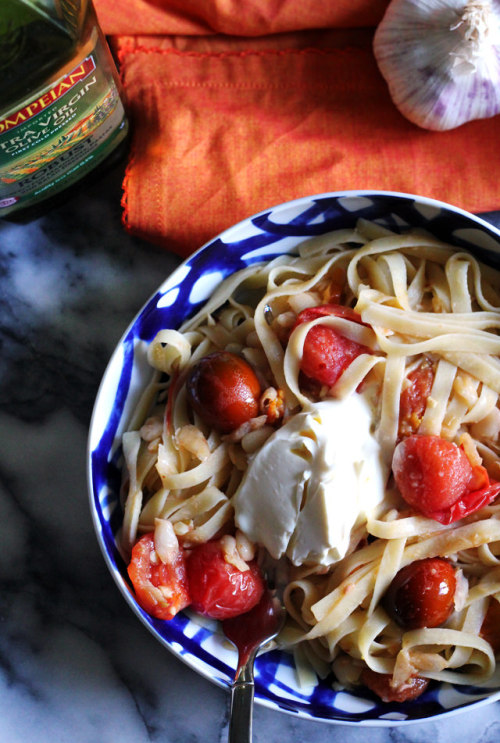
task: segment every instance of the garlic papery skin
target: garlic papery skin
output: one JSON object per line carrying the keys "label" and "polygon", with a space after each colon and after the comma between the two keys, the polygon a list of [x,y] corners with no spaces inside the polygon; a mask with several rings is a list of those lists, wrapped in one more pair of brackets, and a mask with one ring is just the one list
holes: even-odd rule
{"label": "garlic papery skin", "polygon": [[472,120],[492,117],[500,112],[500,0],[471,0],[467,2],[454,0],[392,0],[374,35],[373,50],[379,68],[388,85],[389,91],[395,105],[406,118],[422,128],[439,131],[452,129]]}

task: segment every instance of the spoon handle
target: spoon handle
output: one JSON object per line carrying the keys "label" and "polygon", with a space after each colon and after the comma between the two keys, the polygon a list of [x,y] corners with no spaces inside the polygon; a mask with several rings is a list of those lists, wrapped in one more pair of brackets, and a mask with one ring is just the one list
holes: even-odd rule
{"label": "spoon handle", "polygon": [[243,665],[231,686],[231,710],[228,741],[231,743],[251,743],[252,739],[253,702],[254,694],[253,662]]}

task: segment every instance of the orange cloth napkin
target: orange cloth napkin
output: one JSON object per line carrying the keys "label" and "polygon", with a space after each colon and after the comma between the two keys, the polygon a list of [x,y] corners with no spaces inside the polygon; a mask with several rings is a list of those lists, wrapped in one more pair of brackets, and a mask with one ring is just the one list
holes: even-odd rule
{"label": "orange cloth napkin", "polygon": [[449,132],[431,132],[416,127],[401,116],[392,103],[371,51],[373,29],[382,16],[388,0],[340,0],[327,4],[295,0],[183,0],[93,0],[102,26],[118,54],[133,128],[131,153],[124,184],[124,223],[129,231],[185,256],[238,220],[284,201],[326,191],[350,189],[375,189],[404,191],[440,199],[477,213],[500,208],[500,185],[492,162],[498,146],[498,118],[476,121]]}

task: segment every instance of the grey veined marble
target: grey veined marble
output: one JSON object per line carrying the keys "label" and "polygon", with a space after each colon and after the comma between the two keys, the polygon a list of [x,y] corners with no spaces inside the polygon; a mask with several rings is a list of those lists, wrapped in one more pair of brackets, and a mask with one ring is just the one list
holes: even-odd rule
{"label": "grey veined marble", "polygon": [[[41,218],[26,224],[0,223],[0,708],[0,743],[147,743],[202,743],[227,740],[228,694],[196,674],[159,645],[127,607],[109,575],[95,538],[87,500],[85,461],[87,429],[98,384],[112,350],[135,313],[179,261],[177,257],[126,235],[120,223],[120,170],[116,170]],[[500,740],[500,705],[492,704],[435,722],[395,728],[366,728],[309,722],[257,706],[254,714],[254,739],[257,743],[363,741],[369,736],[372,743],[418,741],[492,743]],[[491,213],[487,217],[498,225],[500,216]]]}

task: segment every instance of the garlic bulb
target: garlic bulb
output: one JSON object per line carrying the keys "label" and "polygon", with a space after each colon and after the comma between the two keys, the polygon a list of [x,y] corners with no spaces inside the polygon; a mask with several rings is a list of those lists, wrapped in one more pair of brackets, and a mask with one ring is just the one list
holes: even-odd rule
{"label": "garlic bulb", "polygon": [[377,64],[388,85],[391,96],[396,106],[406,118],[421,127],[434,130],[452,129],[470,120],[491,117],[500,112],[500,0],[392,0],[375,33],[373,47]]}

